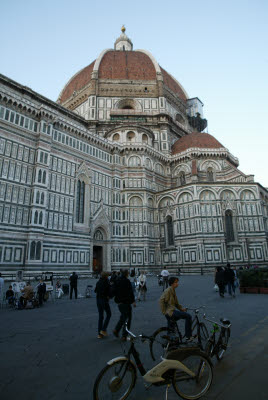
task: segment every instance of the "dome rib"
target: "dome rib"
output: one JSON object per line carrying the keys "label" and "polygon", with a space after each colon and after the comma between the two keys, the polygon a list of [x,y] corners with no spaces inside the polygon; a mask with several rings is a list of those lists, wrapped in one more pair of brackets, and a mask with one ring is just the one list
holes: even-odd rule
{"label": "dome rib", "polygon": [[96,78],[102,79],[113,80],[154,81],[163,80],[163,83],[175,94],[182,100],[185,102],[187,101],[187,94],[181,85],[168,72],[161,68],[152,55],[148,52],[144,50],[130,51],[126,51],[107,49],[100,53],[100,56],[89,65],[81,70],[70,79],[61,92],[57,102],[64,103],[71,98],[74,92],[79,92],[80,91],[89,84],[92,78],[92,72],[96,74]]}

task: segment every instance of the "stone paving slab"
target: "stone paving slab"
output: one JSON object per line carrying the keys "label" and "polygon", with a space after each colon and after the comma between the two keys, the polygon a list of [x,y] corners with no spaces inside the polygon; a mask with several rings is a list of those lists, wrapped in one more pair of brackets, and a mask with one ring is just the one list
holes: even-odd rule
{"label": "stone paving slab", "polygon": [[[122,350],[127,344],[122,345],[119,340],[111,336],[101,341],[97,339],[97,317],[96,298],[71,300],[65,295],[63,299],[53,301],[49,300],[42,308],[29,310],[0,309],[1,326],[0,335],[0,399],[39,400],[68,399],[92,400],[92,390],[95,378],[108,360],[122,354]],[[207,315],[217,318],[228,317],[232,322],[230,346],[222,363],[215,363],[213,384],[209,394],[203,399],[234,400],[242,390],[244,400],[250,399],[254,390],[259,394],[258,399],[265,400],[262,393],[266,393],[266,373],[264,369],[267,365],[268,296],[240,294],[234,299],[228,297],[221,299],[213,289],[213,276],[182,276],[177,292],[180,303],[187,306],[205,305]],[[165,319],[160,313],[158,302],[161,291],[156,278],[148,277],[148,293],[146,302],[139,302],[133,312],[132,331],[137,334],[141,333],[150,334],[161,325],[165,325]],[[140,375],[129,400],[164,400],[164,388],[153,387],[146,392]],[[148,345],[137,344],[145,367],[150,368],[153,364],[150,358]],[[108,331],[112,331],[119,317],[117,306],[112,299],[111,304],[112,316]],[[96,285],[96,279],[79,280],[79,293],[85,293],[86,284]],[[171,387],[169,394],[169,400],[179,398]],[[255,380],[249,380],[250,370]]]}

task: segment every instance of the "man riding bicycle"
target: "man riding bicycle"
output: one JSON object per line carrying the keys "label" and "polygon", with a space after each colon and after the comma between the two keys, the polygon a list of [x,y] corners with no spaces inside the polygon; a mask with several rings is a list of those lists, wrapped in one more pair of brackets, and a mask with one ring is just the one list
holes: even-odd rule
{"label": "man riding bicycle", "polygon": [[165,290],[160,298],[159,302],[162,313],[164,314],[168,321],[168,329],[172,331],[172,323],[171,319],[176,321],[180,319],[185,319],[185,336],[188,341],[193,339],[192,334],[192,327],[191,329],[192,322],[192,318],[190,314],[186,312],[188,310],[179,304],[176,293],[175,291],[179,284],[179,279],[176,277],[170,277],[168,281],[170,287]]}

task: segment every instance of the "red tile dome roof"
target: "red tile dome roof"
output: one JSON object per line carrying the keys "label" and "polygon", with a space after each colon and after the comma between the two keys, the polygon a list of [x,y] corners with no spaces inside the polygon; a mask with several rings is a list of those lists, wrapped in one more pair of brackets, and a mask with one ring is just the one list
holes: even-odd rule
{"label": "red tile dome roof", "polygon": [[[127,80],[152,81],[157,79],[156,66],[148,53],[141,51],[129,51],[107,50],[101,58],[98,68],[98,79]],[[58,102],[63,103],[71,97],[74,91],[79,91],[89,84],[92,78],[91,76],[94,68],[95,61],[80,71],[71,78],[62,91],[59,97]],[[182,100],[186,102],[187,96],[178,82],[162,68],[158,68],[162,75],[164,84]]]}
{"label": "red tile dome roof", "polygon": [[183,136],[174,143],[171,150],[172,150],[172,154],[177,154],[187,150],[187,149],[192,148],[211,149],[215,149],[224,148],[224,147],[216,138],[211,135],[207,133],[196,132],[192,132],[191,134]]}

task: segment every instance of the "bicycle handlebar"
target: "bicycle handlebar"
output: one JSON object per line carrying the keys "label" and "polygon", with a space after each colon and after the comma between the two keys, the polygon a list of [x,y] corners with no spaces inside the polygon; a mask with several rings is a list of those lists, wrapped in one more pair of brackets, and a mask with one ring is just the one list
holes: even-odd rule
{"label": "bicycle handlebar", "polygon": [[224,325],[220,323],[210,319],[206,317],[205,313],[203,316],[203,318],[207,321],[217,325],[218,326],[223,327],[221,328],[227,329],[231,327],[231,323],[227,325]]}
{"label": "bicycle handlebar", "polygon": [[147,339],[152,340],[152,337],[151,336],[147,336],[142,334],[138,336],[137,336],[130,331],[127,327],[126,325],[125,328],[125,329],[128,334],[134,339]]}
{"label": "bicycle handlebar", "polygon": [[188,307],[187,306],[187,310],[189,310],[193,311],[197,314],[198,313],[200,309],[205,308],[204,304],[203,306],[195,307],[196,308]]}

